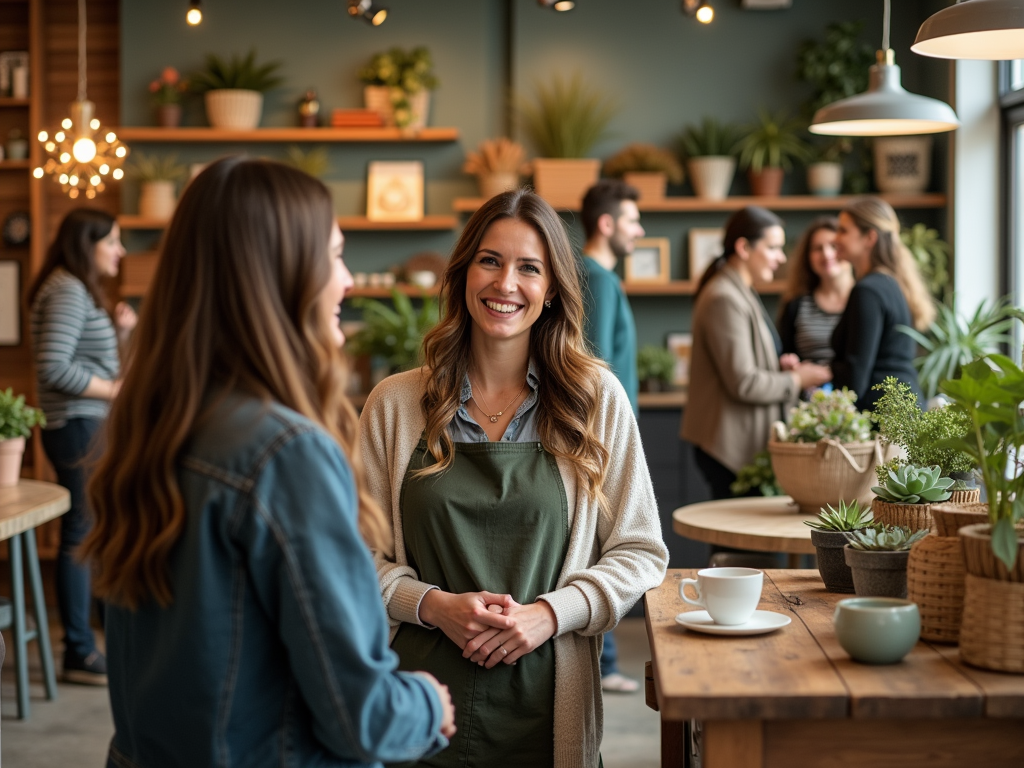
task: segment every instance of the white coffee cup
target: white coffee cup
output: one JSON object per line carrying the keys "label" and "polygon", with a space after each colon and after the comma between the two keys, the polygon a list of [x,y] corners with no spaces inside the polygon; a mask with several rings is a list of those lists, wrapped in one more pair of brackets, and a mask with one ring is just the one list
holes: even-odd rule
{"label": "white coffee cup", "polygon": [[[763,581],[763,572],[756,569],[736,567],[709,568],[698,571],[697,579],[684,579],[680,582],[679,591],[681,597],[686,603],[704,608],[716,624],[727,625],[739,625],[748,621],[758,606],[761,596]],[[696,599],[689,598],[685,592],[686,586],[691,586],[696,594]]]}

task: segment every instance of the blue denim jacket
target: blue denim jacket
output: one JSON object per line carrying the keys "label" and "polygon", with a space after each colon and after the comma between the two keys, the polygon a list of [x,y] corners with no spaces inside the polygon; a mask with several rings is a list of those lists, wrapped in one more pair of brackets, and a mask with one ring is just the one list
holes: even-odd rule
{"label": "blue denim jacket", "polygon": [[419,676],[396,671],[398,657],[388,646],[388,627],[371,556],[358,533],[356,492],[351,470],[339,447],[324,431],[287,408],[234,396],[223,402],[195,433],[179,462],[178,478],[187,516],[184,530],[169,559],[174,601],[164,609],[150,601],[134,612],[111,606],[106,623],[110,694],[116,732],[111,744],[108,765],[123,768],[374,766],[381,761],[412,760],[448,745],[440,734],[441,704],[429,684]]}

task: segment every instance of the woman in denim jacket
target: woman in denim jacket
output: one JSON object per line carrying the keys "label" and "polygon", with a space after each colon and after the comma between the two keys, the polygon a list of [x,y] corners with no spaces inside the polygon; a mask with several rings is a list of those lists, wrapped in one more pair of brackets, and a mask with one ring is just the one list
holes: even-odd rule
{"label": "woman in denim jacket", "polygon": [[351,278],[341,259],[342,243],[326,188],[302,173],[270,162],[229,158],[213,164],[189,185],[170,224],[152,290],[144,302],[133,359],[110,416],[105,453],[88,490],[96,521],[83,552],[94,561],[97,591],[110,602],[106,625],[111,699],[115,728],[107,766],[139,768],[207,766],[360,766],[420,757],[441,750],[454,730],[449,693],[428,674],[397,672],[368,544],[388,549],[387,520],[367,495],[359,458],[356,415],[345,397],[338,309]]}

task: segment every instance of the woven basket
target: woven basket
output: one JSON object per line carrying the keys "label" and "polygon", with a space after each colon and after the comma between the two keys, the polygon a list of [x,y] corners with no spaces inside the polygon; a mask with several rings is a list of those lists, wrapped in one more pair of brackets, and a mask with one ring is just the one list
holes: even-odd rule
{"label": "woven basket", "polygon": [[961,506],[945,502],[941,504],[934,504],[930,507],[935,533],[941,537],[956,537],[959,529],[965,526],[988,522],[988,504],[980,502],[966,503]]}
{"label": "woven basket", "polygon": [[965,526],[958,531],[962,546],[966,572],[983,578],[1009,582],[1024,583],[1024,530],[1024,525],[1017,525],[1018,545],[1018,555],[1012,570],[1006,568],[1005,564],[996,557],[991,548],[991,527],[988,523]]}
{"label": "woven basket", "polygon": [[964,505],[978,503],[980,498],[980,488],[970,488],[968,489],[951,491],[951,498],[943,503],[957,505]]}
{"label": "woven basket", "polygon": [[932,529],[931,504],[892,503],[876,497],[872,502],[872,511],[875,520],[888,526],[896,525],[908,528],[912,531]]}
{"label": "woven basket", "polygon": [[963,619],[960,635],[960,653],[963,660],[972,665],[1001,672],[1024,673],[1024,584],[979,577],[968,573],[965,579],[965,589]]}
{"label": "woven basket", "polygon": [[963,608],[965,572],[960,542],[957,537],[943,537],[929,535],[912,547],[908,560],[907,571],[907,598],[919,605],[922,639],[940,642],[956,643],[959,635]]}

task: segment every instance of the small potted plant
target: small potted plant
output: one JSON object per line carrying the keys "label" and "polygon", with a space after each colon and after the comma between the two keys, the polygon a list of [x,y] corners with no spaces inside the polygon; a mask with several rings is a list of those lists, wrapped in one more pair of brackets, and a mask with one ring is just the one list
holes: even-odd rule
{"label": "small potted plant", "polygon": [[644,345],[639,350],[637,356],[637,373],[642,391],[655,392],[668,389],[671,384],[676,361],[675,355],[668,349],[654,345]]}
{"label": "small potted plant", "polygon": [[820,145],[816,145],[813,150],[814,160],[807,167],[807,182],[810,192],[817,196],[835,196],[839,194],[842,188],[843,176],[843,158],[852,151],[852,144],[848,138],[841,137]]}
{"label": "small potted plant", "polygon": [[806,161],[810,156],[808,146],[799,134],[802,124],[798,119],[788,117],[782,112],[775,115],[763,109],[758,112],[758,121],[747,128],[747,134],[738,144],[740,165],[748,171],[748,177],[753,195],[774,197],[780,195],[785,172],[792,169],[793,161]]}
{"label": "small potted plant", "polygon": [[423,337],[438,321],[438,305],[435,299],[427,297],[417,312],[410,298],[396,289],[391,290],[391,304],[373,299],[358,297],[352,300],[353,307],[363,310],[363,328],[355,334],[346,346],[346,351],[356,356],[365,355],[371,358],[372,386],[388,375],[418,366]]}
{"label": "small potted plant", "polygon": [[609,125],[617,109],[605,95],[587,85],[578,72],[569,81],[556,74],[547,84],[537,83],[535,101],[519,100],[517,111],[521,126],[538,153],[532,164],[535,190],[554,207],[579,210],[585,192],[598,180],[601,162],[588,156],[595,145],[607,135]]}
{"label": "small potted plant", "polygon": [[188,81],[180,77],[178,71],[173,67],[168,66],[163,69],[159,78],[150,82],[149,87],[153,102],[157,110],[157,121],[159,126],[170,128],[179,127],[181,120],[181,103],[183,96],[189,89]]}
{"label": "small potted plant", "polygon": [[648,202],[664,199],[667,183],[678,185],[683,183],[683,168],[671,152],[650,144],[634,143],[625,147],[606,161],[603,170],[604,175],[613,178],[621,178],[639,191],[641,200]]}
{"label": "small potted plant", "polygon": [[499,137],[495,139],[488,139],[481,142],[477,152],[469,152],[463,167],[463,172],[477,175],[481,197],[487,200],[510,189],[516,189],[519,185],[520,172],[524,170],[525,151],[522,145],[505,137]]}
{"label": "small potted plant", "polygon": [[7,487],[17,485],[19,479],[23,454],[25,449],[25,439],[30,436],[32,428],[36,426],[45,426],[46,420],[43,412],[39,409],[26,405],[24,395],[14,395],[12,387],[0,392],[0,487]]}
{"label": "small potted plant", "polygon": [[128,168],[129,176],[140,182],[139,215],[145,218],[163,222],[169,221],[173,214],[176,204],[176,182],[186,176],[187,170],[183,165],[177,164],[177,155],[147,156],[137,151],[134,155],[133,164]]}
{"label": "small potted plant", "polygon": [[385,125],[406,129],[415,130],[425,127],[428,117],[431,91],[438,87],[439,82],[433,71],[432,57],[428,49],[421,46],[408,51],[397,47],[373,56],[368,64],[360,70],[359,76],[364,86],[364,98],[367,109],[374,111],[381,115]]}
{"label": "small potted plant", "polygon": [[737,127],[727,123],[721,123],[711,117],[705,117],[700,124],[687,126],[678,139],[679,154],[685,161],[691,184],[697,196],[703,199],[720,200],[727,197],[734,176],[736,164],[736,147],[740,135]]}
{"label": "small potted plant", "polygon": [[811,540],[816,549],[818,569],[827,591],[839,593],[854,593],[854,586],[852,572],[845,558],[844,549],[848,541],[845,534],[858,531],[875,525],[871,509],[863,509],[857,500],[848,504],[841,499],[837,508],[829,505],[820,510],[818,519],[804,522],[811,527]]}
{"label": "small potted plant", "polygon": [[254,48],[244,57],[233,55],[230,61],[226,61],[214,54],[207,54],[205,69],[192,76],[192,89],[204,95],[207,118],[214,128],[246,130],[256,128],[262,117],[263,93],[281,84],[282,79],[275,74],[281,66],[280,62],[270,62],[260,65],[256,64],[256,52]]}
{"label": "small potted plant", "polygon": [[948,489],[955,483],[953,479],[942,476],[939,466],[921,467],[905,463],[895,470],[882,465],[876,469],[880,478],[884,475],[883,483],[870,489],[877,495],[872,504],[873,511],[880,522],[898,524],[911,530],[931,530],[930,504],[949,500],[951,494]]}
{"label": "small potted plant", "polygon": [[844,534],[847,540],[844,552],[846,562],[851,568],[855,592],[858,596],[865,597],[870,596],[907,598],[907,563],[911,547],[929,534],[927,530],[912,531],[900,526],[867,527]]}

